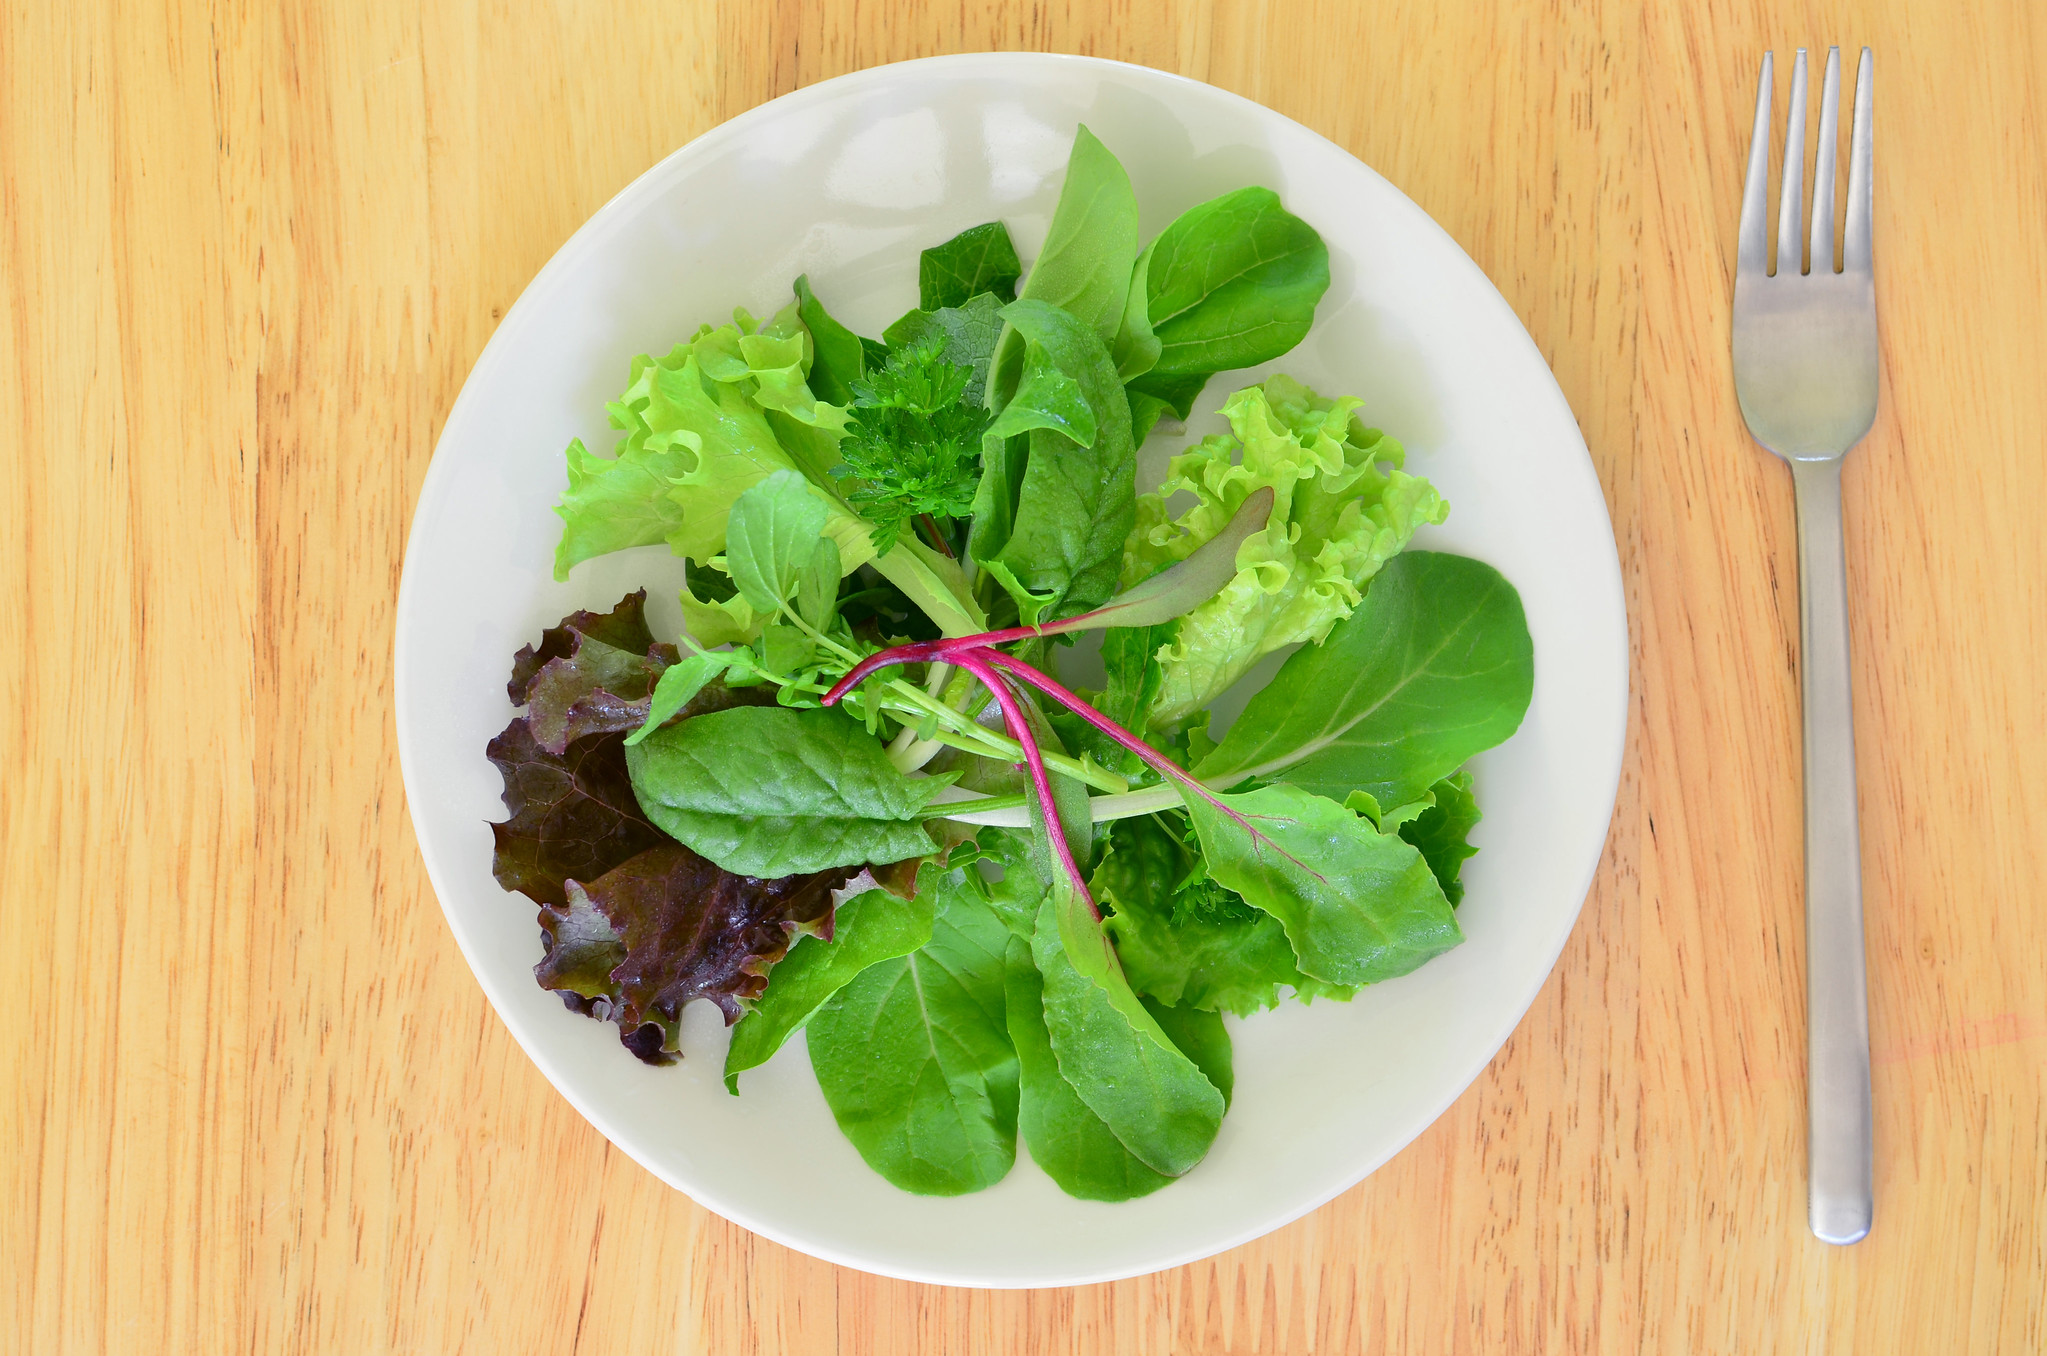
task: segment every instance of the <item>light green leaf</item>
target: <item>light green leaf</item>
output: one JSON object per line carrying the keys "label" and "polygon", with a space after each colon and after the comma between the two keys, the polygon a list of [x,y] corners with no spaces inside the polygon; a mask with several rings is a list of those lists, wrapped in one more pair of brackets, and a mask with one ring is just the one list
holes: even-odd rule
{"label": "light green leaf", "polygon": [[1228,1031],[1219,1013],[1188,1007],[1172,1007],[1147,997],[1140,999],[1144,1007],[1181,1052],[1195,1064],[1221,1094],[1227,1112],[1234,1086],[1233,1050]]}
{"label": "light green leaf", "polygon": [[587,559],[626,548],[661,543],[682,526],[683,509],[667,496],[670,486],[694,466],[696,454],[687,446],[624,446],[616,458],[594,457],[579,439],[571,441],[566,451],[568,487],[555,511],[564,519],[563,533],[556,550],[555,578],[567,581],[571,567]]}
{"label": "light green leaf", "polygon": [[730,657],[725,653],[697,652],[689,655],[664,670],[652,691],[648,716],[643,724],[625,738],[627,746],[635,746],[673,718],[712,681],[725,673],[730,665]]}
{"label": "light green leaf", "polygon": [[827,628],[835,612],[837,596],[842,577],[838,547],[831,538],[820,536],[813,546],[809,560],[797,576],[797,612],[808,624],[821,631]]}
{"label": "light green leaf", "polygon": [[733,1029],[723,1074],[729,1091],[737,1094],[739,1074],[767,1062],[794,1032],[802,1028],[820,1006],[871,965],[915,952],[932,940],[935,903],[943,870],[928,861],[920,869],[914,898],[906,901],[882,888],[869,889],[836,906],[831,941],[813,934],[802,936],[770,971],[768,987]]}
{"label": "light green leaf", "polygon": [[[1427,482],[1396,469],[1403,453],[1396,442],[1356,422],[1356,400],[1327,401],[1283,375],[1237,392],[1223,406],[1235,435],[1210,437],[1174,460],[1158,493],[1138,497],[1136,524],[1125,547],[1124,580],[1132,585],[1190,554],[1225,529],[1248,496],[1269,486],[1276,496],[1267,528],[1248,537],[1236,552],[1237,573],[1214,597],[1182,618],[1176,642],[1162,660],[1165,675],[1152,720],[1161,726],[1183,721],[1235,683],[1265,654],[1286,645],[1319,640],[1358,603],[1364,583],[1407,544],[1418,525],[1443,519],[1448,508]],[[1164,504],[1182,490],[1194,493],[1196,503],[1177,518],[1169,518]]]}
{"label": "light green leaf", "polygon": [[988,909],[967,889],[942,890],[929,944],[906,956],[869,966],[817,1009],[806,1027],[811,1064],[839,1126],[872,1169],[903,1190],[932,1195],[958,1195],[986,1188],[1003,1178],[1014,1163],[1018,1109],[1018,1062],[1008,1033],[1004,957],[1009,933]]}
{"label": "light green leaf", "polygon": [[1519,726],[1533,691],[1532,645],[1517,592],[1499,573],[1481,562],[1447,554],[1415,552],[1395,560],[1374,580],[1362,604],[1318,646],[1297,652],[1252,701],[1217,749],[1197,765],[1196,775],[1219,784],[1248,776],[1277,777],[1333,799],[1363,789],[1383,808],[1420,801],[1432,786],[1478,752],[1504,740]]}
{"label": "light green leaf", "polygon": [[[1118,161],[1084,125],[1077,130],[1066,174],[1045,242],[1018,295],[1062,309],[1107,344],[1120,328],[1138,246],[1139,209],[1127,175]],[[1014,393],[1023,363],[1023,336],[1010,327],[999,342],[990,381],[989,404],[999,412]]]}
{"label": "light green leaf", "polygon": [[742,595],[757,612],[772,613],[795,592],[800,574],[811,562],[824,531],[828,508],[799,471],[778,471],[749,488],[735,500],[727,526],[726,566]]}
{"label": "light green leaf", "polygon": [[1351,988],[1404,974],[1463,940],[1451,910],[1427,862],[1411,844],[1385,833],[1334,802],[1282,784],[1211,800],[1190,794],[1186,799],[1212,877],[1251,904],[1279,919],[1305,976]]}
{"label": "light green leaf", "polygon": [[932,853],[937,847],[916,817],[950,778],[910,778],[895,770],[877,739],[845,712],[822,708],[742,707],[697,717],[658,731],[626,752],[634,793],[654,825],[730,872],[768,878],[865,863],[883,864]]}

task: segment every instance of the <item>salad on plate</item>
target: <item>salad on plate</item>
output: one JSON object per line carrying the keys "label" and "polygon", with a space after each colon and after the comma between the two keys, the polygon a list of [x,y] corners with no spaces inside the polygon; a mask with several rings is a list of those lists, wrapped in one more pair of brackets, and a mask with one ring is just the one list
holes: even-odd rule
{"label": "salad on plate", "polygon": [[[570,443],[555,572],[620,549],[664,544],[686,559],[682,638],[656,640],[640,593],[563,619],[514,657],[508,694],[521,713],[490,744],[510,818],[494,826],[496,879],[540,905],[539,983],[654,1065],[678,1058],[683,1006],[709,999],[732,1029],[723,1073],[733,1094],[798,1031],[836,1123],[874,1171],[908,1191],[952,1196],[989,1187],[1012,1169],[1018,1145],[1068,1194],[1108,1202],[1150,1194],[1197,1167],[1218,1133],[1234,1083],[1227,1014],[1243,1018],[1288,1000],[1345,1000],[1457,945],[1461,870],[1479,814],[1469,760],[1514,733],[1532,695],[1532,648],[1517,593],[1486,564],[1408,546],[1449,507],[1350,397],[1329,398],[1282,374],[1237,389],[1220,407],[1228,427],[1173,456],[1162,485],[1137,492],[1137,450],[1158,427],[1183,424],[1212,378],[1277,360],[1309,333],[1330,275],[1323,240],[1264,187],[1244,187],[1188,210],[1146,243],[1128,176],[1110,150],[1080,127],[1043,248],[1026,271],[1002,222],[979,225],[921,253],[918,305],[873,338],[837,322],[806,276],[765,323],[741,311],[657,356],[640,356],[609,416],[621,436],[609,457]],[[1216,700],[1271,671],[1226,729],[1210,722]]]}

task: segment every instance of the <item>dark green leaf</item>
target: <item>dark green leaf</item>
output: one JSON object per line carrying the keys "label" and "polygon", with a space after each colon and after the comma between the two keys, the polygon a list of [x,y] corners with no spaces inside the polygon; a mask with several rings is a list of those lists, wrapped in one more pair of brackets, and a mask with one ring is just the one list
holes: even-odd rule
{"label": "dark green leaf", "polygon": [[886,863],[934,852],[936,846],[915,816],[949,780],[905,777],[892,766],[879,742],[852,717],[836,709],[738,708],[666,727],[627,752],[633,788],[649,817],[664,831],[729,870],[762,878],[867,863]]}
{"label": "dark green leaf", "polygon": [[993,293],[1000,302],[1015,300],[1015,285],[1023,270],[1005,226],[999,220],[967,229],[942,244],[921,252],[919,274],[920,307],[926,312],[965,305],[977,295]]}
{"label": "dark green leaf", "polygon": [[1057,877],[1041,906],[1032,945],[1035,962],[1043,979],[1045,1019],[1060,1071],[1082,1100],[1129,1151],[1149,1167],[1168,1176],[1181,1176],[1202,1159],[1215,1138],[1224,1110],[1223,1095],[1163,1031],[1128,986],[1109,941],[1074,889]]}
{"label": "dark green leaf", "polygon": [[813,358],[807,381],[811,391],[819,399],[838,405],[849,405],[852,400],[851,387],[866,371],[865,342],[833,318],[814,295],[806,276],[800,275],[793,286],[798,304],[798,315],[811,337]]}
{"label": "dark green leaf", "polygon": [[1174,220],[1146,252],[1147,319],[1160,348],[1150,372],[1154,377],[1207,374],[1253,366],[1287,353],[1307,334],[1329,281],[1327,249],[1313,228],[1285,211],[1276,194],[1262,187],[1245,187],[1197,206]]}
{"label": "dark green leaf", "polygon": [[818,1007],[870,966],[914,952],[931,941],[937,881],[944,871],[929,861],[922,868],[914,899],[904,900],[885,888],[868,889],[836,907],[832,936],[812,935],[800,938],[770,974],[768,987],[733,1031],[723,1074],[729,1091],[738,1092],[738,1075],[769,1060],[792,1033],[803,1027]]}
{"label": "dark green leaf", "polygon": [[1468,843],[1468,834],[1481,818],[1471,787],[1471,773],[1462,771],[1433,785],[1433,805],[1399,827],[1400,836],[1417,847],[1435,875],[1452,907],[1460,903],[1465,891],[1460,878],[1462,863],[1479,850]]}
{"label": "dark green leaf", "polygon": [[[1016,439],[988,436],[984,441],[983,479],[977,496],[970,551],[1014,596],[1027,621],[1052,620],[1090,609],[1114,594],[1124,542],[1135,520],[1134,451],[1129,434],[1129,408],[1102,341],[1064,311],[1026,299],[1005,308],[1004,315],[1027,342],[1032,355],[1026,367],[1045,378],[1036,390],[1045,403],[1028,404],[1025,390],[997,419],[1030,424],[1020,478],[1016,474]],[[1068,435],[1085,432],[1067,398],[1077,389],[1096,427],[1087,446]]]}
{"label": "dark green leaf", "polygon": [[1145,1009],[1174,1043],[1201,1071],[1222,1095],[1226,1113],[1232,1095],[1234,1083],[1232,1042],[1222,1018],[1218,1013],[1187,1007],[1172,1007],[1148,998],[1142,998]]}
{"label": "dark green leaf", "polygon": [[1003,323],[1000,314],[1001,302],[992,293],[983,292],[952,308],[910,311],[889,327],[883,335],[891,349],[916,347],[936,339],[940,345],[938,356],[946,362],[967,368],[970,375],[960,398],[963,403],[977,407],[984,403],[987,373]]}
{"label": "dark green leaf", "polygon": [[821,1089],[840,1127],[871,1167],[896,1186],[919,1194],[956,1195],[983,1189],[1004,1177],[1014,1162],[1018,1103],[1018,1063],[1007,1029],[1003,958],[1009,933],[973,892],[961,884],[941,888],[930,942],[909,955],[869,966],[816,1010],[806,1027],[810,1058]]}
{"label": "dark green leaf", "polygon": [[1407,551],[1384,565],[1351,615],[1337,624],[1323,643],[1298,650],[1249,704],[1218,748],[1195,768],[1196,775],[1217,785],[1254,776],[1279,778],[1336,800],[1362,788],[1387,808],[1411,803],[1476,753],[1505,740],[1519,725],[1532,692],[1532,648],[1518,594],[1495,570],[1477,561],[1445,554]]}
{"label": "dark green leaf", "polygon": [[1404,974],[1463,940],[1451,910],[1429,866],[1413,845],[1386,833],[1334,802],[1287,784],[1238,795],[1185,797],[1212,877],[1251,904],[1280,920],[1305,975],[1332,985],[1357,986]]}
{"label": "dark green leaf", "polygon": [[1104,922],[1132,988],[1140,994],[1176,1007],[1247,1014],[1277,1005],[1288,986],[1304,996],[1350,997],[1351,991],[1307,978],[1299,972],[1293,949],[1279,920],[1246,904],[1241,897],[1209,877],[1200,855],[1159,821],[1178,820],[1177,815],[1119,820],[1110,831],[1108,848],[1090,883],[1098,899],[1114,912]]}
{"label": "dark green leaf", "polygon": [[1174,1180],[1151,1169],[1129,1152],[1060,1072],[1045,1021],[1042,981],[1026,940],[1010,937],[1006,969],[1007,1021],[1020,1068],[1020,1124],[1023,1140],[1034,1162],[1067,1193],[1083,1200],[1121,1201],[1149,1194]]}

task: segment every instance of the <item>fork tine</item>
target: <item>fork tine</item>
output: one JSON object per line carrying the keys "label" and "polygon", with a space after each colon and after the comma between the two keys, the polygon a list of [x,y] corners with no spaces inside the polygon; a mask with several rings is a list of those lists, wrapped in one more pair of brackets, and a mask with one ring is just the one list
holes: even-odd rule
{"label": "fork tine", "polygon": [[1845,271],[1868,273],[1872,266],[1873,165],[1873,59],[1871,50],[1864,46],[1858,66],[1851,140],[1843,257]]}
{"label": "fork tine", "polygon": [[1767,271],[1768,258],[1767,215],[1768,148],[1773,78],[1772,53],[1766,52],[1762,61],[1738,237],[1738,272],[1760,276]]}
{"label": "fork tine", "polygon": [[1780,203],[1776,277],[1803,273],[1804,219],[1804,169],[1805,165],[1807,66],[1805,48],[1797,48],[1787,115],[1784,156],[1780,179]]}
{"label": "fork tine", "polygon": [[1835,209],[1836,155],[1838,124],[1839,48],[1830,46],[1820,99],[1820,124],[1814,171],[1813,203],[1809,242],[1810,273],[1833,272],[1836,248],[1835,233]]}

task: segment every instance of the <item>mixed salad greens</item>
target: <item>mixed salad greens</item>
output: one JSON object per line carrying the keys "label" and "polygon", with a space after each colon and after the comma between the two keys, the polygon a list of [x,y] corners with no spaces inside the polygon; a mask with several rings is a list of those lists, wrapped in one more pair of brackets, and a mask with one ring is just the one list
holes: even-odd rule
{"label": "mixed salad greens", "polygon": [[[688,559],[682,646],[655,641],[636,592],[607,613],[575,612],[516,656],[508,693],[526,711],[490,744],[511,818],[495,826],[497,879],[541,904],[540,982],[654,1064],[674,1058],[683,1005],[708,998],[733,1028],[724,1074],[731,1091],[799,1029],[837,1123],[874,1170],[911,1192],[963,1194],[1003,1178],[1022,1138],[1035,1162],[1072,1195],[1115,1201],[1152,1192],[1199,1164],[1216,1136],[1234,1081],[1226,1014],[1354,994],[1457,945],[1461,868],[1478,814],[1466,760],[1515,731],[1532,692],[1531,644],[1514,588],[1479,561],[1403,548],[1448,507],[1350,398],[1327,399],[1281,374],[1234,392],[1221,407],[1230,429],[1176,455],[1158,491],[1136,492],[1136,449],[1163,419],[1184,420],[1212,376],[1277,359],[1307,335],[1330,276],[1323,241],[1265,188],[1246,187],[1189,210],[1145,244],[1128,176],[1106,146],[1080,128],[1045,246],[1027,272],[1000,222],[978,226],[922,253],[918,305],[874,339],[848,331],[800,276],[791,303],[763,325],[742,311],[659,357],[638,357],[610,419],[623,435],[609,458],[570,444],[557,576],[604,552],[663,542]],[[1298,646],[1218,740],[1207,709],[1266,656]],[[1078,692],[1058,676],[1062,649],[1099,632],[1103,686]]]}

